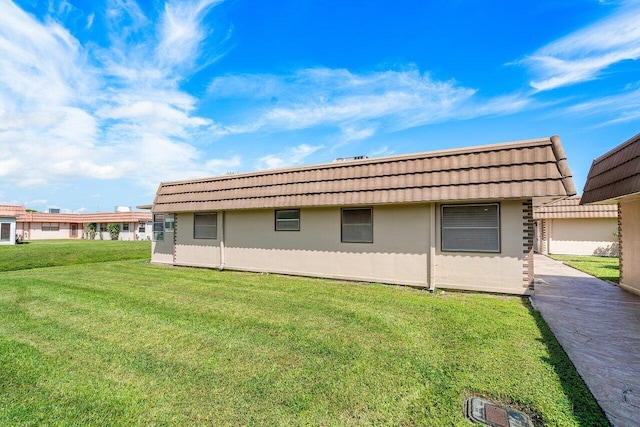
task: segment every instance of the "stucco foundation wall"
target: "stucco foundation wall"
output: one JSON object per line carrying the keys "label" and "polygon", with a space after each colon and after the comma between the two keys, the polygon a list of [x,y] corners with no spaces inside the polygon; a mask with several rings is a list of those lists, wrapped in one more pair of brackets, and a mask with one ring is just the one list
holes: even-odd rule
{"label": "stucco foundation wall", "polygon": [[620,200],[621,226],[622,230],[621,269],[621,287],[640,295],[640,197],[632,201]]}
{"label": "stucco foundation wall", "polygon": [[[523,200],[518,201],[501,201],[500,206],[500,215],[501,253],[451,252],[441,252],[440,237],[441,231],[438,225],[437,230],[436,267],[436,286],[444,288],[459,289],[520,294],[529,294],[528,286],[523,285],[523,280],[525,255],[523,249],[525,235],[524,228]],[[438,207],[436,214],[440,225],[440,208]]]}
{"label": "stucco foundation wall", "polygon": [[222,214],[218,213],[217,217],[218,231],[218,239],[193,239],[194,221],[194,214],[190,213],[188,214],[176,214],[176,219],[175,224],[176,230],[175,261],[175,265],[184,265],[204,267],[220,267],[220,247]]}
{"label": "stucco foundation wall", "polygon": [[274,231],[274,210],[230,211],[226,213],[226,230],[225,249],[226,267],[231,269],[259,271],[311,276],[423,286],[427,285],[427,257],[429,241],[429,204],[398,206],[374,206],[373,211],[373,243],[341,243],[341,208],[309,208],[300,210],[300,231]]}
{"label": "stucco foundation wall", "polygon": [[618,256],[618,239],[615,234],[617,231],[617,218],[586,218],[584,219],[577,218],[573,219],[552,219],[548,220],[549,245],[548,252],[553,254]]}

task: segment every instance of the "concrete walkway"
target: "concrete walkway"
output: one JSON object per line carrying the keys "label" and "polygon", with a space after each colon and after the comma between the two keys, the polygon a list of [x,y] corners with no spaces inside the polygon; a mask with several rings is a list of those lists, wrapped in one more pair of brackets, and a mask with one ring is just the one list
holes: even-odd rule
{"label": "concrete walkway", "polygon": [[619,427],[640,426],[640,297],[542,255],[535,255],[535,295],[531,298],[535,308],[540,312],[612,424]]}

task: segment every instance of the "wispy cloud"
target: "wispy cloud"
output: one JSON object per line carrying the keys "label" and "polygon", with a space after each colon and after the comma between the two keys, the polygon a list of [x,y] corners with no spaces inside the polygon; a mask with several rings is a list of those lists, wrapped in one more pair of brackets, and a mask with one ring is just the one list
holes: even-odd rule
{"label": "wispy cloud", "polygon": [[91,30],[99,18],[105,20],[101,27],[109,30],[106,46],[93,43],[82,44],[61,22],[73,6],[65,2],[59,7],[50,7],[50,15],[39,21],[8,0],[0,0],[0,145],[4,148],[0,166],[0,174],[5,181],[20,186],[37,186],[57,180],[80,177],[100,179],[132,178],[151,187],[157,186],[159,169],[164,179],[220,173],[239,164],[238,156],[221,159],[209,159],[197,146],[198,139],[210,130],[214,132],[219,128],[212,120],[195,114],[197,99],[180,89],[180,82],[203,63],[197,58],[206,56],[205,36],[212,30],[203,26],[203,18],[219,1],[168,2],[158,19],[149,19],[134,0],[109,0],[102,14],[91,13],[82,19],[82,31]]}
{"label": "wispy cloud", "polygon": [[597,116],[601,118],[606,118],[595,125],[599,127],[637,120],[640,120],[640,89],[636,89],[625,93],[608,96],[577,104],[567,108],[566,111],[571,114],[578,114],[581,116]]}
{"label": "wispy cloud", "polygon": [[496,114],[509,114],[520,110],[530,103],[530,99],[516,95],[493,100],[478,99],[477,90],[462,86],[453,81],[441,81],[434,79],[427,73],[421,73],[415,66],[404,70],[394,70],[366,73],[355,73],[345,69],[312,68],[300,70],[290,75],[240,75],[217,77],[210,83],[209,92],[211,96],[243,99],[252,101],[245,114],[251,118],[242,123],[229,125],[224,129],[230,133],[245,133],[259,131],[284,131],[326,126],[332,126],[341,132],[341,141],[366,139],[379,131],[389,132],[439,122]]}
{"label": "wispy cloud", "polygon": [[534,76],[534,80],[530,82],[531,86],[540,92],[599,78],[601,72],[614,64],[627,60],[637,60],[640,56],[640,4],[637,0],[625,1],[609,16],[549,44],[541,48],[520,62],[529,66]]}

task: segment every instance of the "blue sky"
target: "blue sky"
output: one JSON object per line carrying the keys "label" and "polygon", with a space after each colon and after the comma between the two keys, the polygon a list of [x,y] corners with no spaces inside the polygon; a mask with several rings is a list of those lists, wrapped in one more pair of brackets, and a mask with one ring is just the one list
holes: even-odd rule
{"label": "blue sky", "polygon": [[94,1],[0,1],[0,203],[17,203],[40,210],[54,206],[70,212],[111,211],[115,205],[133,206],[151,203],[160,181],[326,162],[352,155],[382,156],[560,135],[579,191],[583,186],[592,160],[640,131],[640,1],[555,0],[551,1],[408,1],[256,0],[146,1],[124,0]]}

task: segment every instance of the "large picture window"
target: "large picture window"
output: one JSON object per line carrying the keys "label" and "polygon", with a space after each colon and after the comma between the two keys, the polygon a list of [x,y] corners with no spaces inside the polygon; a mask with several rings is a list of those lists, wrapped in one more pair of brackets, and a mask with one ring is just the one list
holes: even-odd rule
{"label": "large picture window", "polygon": [[341,212],[341,241],[351,243],[373,243],[373,227],[372,208],[344,208]]}
{"label": "large picture window", "polygon": [[500,219],[499,204],[450,205],[442,205],[441,210],[441,247],[442,251],[490,252],[500,252]]}
{"label": "large picture window", "polygon": [[194,214],[194,239],[217,239],[217,213],[205,213],[203,214]]}
{"label": "large picture window", "polygon": [[164,241],[164,213],[154,213],[153,216],[153,241]]}
{"label": "large picture window", "polygon": [[300,210],[296,209],[290,209],[288,210],[275,210],[275,231],[300,231]]}

